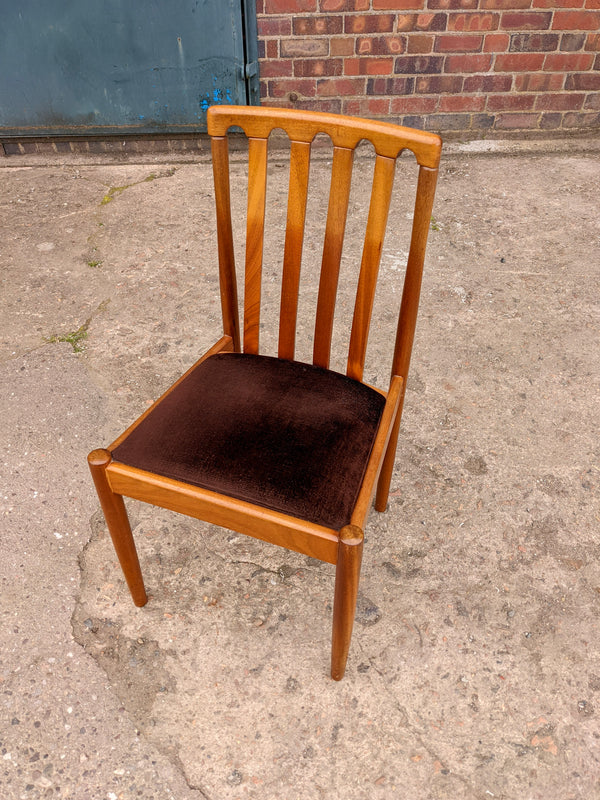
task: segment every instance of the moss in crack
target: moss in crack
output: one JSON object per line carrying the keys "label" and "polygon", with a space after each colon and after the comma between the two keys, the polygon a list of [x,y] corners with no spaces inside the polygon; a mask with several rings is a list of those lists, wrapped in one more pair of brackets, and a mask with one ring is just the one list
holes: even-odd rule
{"label": "moss in crack", "polygon": [[94,317],[105,310],[111,299],[107,299],[100,303],[94,312],[78,329],[62,334],[55,334],[43,340],[48,343],[66,342],[72,345],[74,353],[79,353],[84,351],[85,347],[84,343],[88,336],[88,329]]}
{"label": "moss in crack", "polygon": [[88,335],[88,328],[91,321],[90,317],[81,327],[74,331],[62,334],[55,334],[44,340],[49,343],[68,342],[72,347],[74,352],[78,353],[84,350],[84,342]]}
{"label": "moss in crack", "polygon": [[123,193],[127,189],[145,182],[150,182],[159,178],[172,176],[176,170],[175,168],[171,168],[161,173],[151,173],[142,180],[120,186],[110,187],[100,202],[100,206],[104,206],[111,202],[116,197]]}

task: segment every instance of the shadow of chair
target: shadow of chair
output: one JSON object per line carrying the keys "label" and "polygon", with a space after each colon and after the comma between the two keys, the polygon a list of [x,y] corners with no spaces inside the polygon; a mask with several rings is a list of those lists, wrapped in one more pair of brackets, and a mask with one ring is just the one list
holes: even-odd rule
{"label": "shadow of chair", "polygon": [[[93,450],[88,460],[112,540],[135,604],[142,607],[147,598],[123,496],[140,500],[234,530],[336,565],[331,664],[331,676],[338,681],[344,675],[355,613],[365,525],[374,492],[376,510],[386,509],[415,327],[422,271],[442,141],[436,135],[379,122],[319,113],[262,108],[219,106],[208,111],[215,185],[220,286],[224,336],[107,449]],[[418,178],[410,243],[388,391],[381,391],[363,382],[366,347],[397,158],[406,148],[416,156]],[[267,141],[272,129],[285,130],[290,140],[289,190],[282,276],[278,356],[259,354],[259,334],[267,168]],[[333,162],[315,321],[312,365],[294,360],[300,272],[312,141],[318,133],[327,133],[333,144]],[[329,369],[332,331],[355,148],[364,138],[372,143],[376,154],[368,217],[359,272],[345,376]],[[243,328],[240,334],[231,211],[228,129],[241,127],[249,141]]]}

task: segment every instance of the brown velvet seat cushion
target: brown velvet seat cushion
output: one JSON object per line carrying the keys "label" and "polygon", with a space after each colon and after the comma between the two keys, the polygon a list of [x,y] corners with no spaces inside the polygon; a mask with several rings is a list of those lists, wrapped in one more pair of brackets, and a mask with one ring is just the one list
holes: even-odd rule
{"label": "brown velvet seat cushion", "polygon": [[210,357],[191,373],[112,453],[117,461],[311,521],[337,530],[349,523],[385,402],[381,394],[341,374],[310,365],[263,356],[225,353]]}

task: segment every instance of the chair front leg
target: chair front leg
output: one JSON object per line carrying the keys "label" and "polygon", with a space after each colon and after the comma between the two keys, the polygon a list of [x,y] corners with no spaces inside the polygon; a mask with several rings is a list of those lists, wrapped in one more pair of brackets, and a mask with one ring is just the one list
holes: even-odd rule
{"label": "chair front leg", "polygon": [[341,680],[344,676],[355,615],[363,546],[363,531],[356,526],[348,525],[341,530],[337,558],[334,602],[331,665],[331,677],[335,680]]}
{"label": "chair front leg", "polygon": [[106,470],[112,459],[111,453],[104,449],[98,449],[91,452],[88,457],[89,466],[112,541],[124,575],[135,605],[140,607],[146,604],[147,598],[137,553],[124,502],[122,496],[113,492],[109,484],[106,474]]}

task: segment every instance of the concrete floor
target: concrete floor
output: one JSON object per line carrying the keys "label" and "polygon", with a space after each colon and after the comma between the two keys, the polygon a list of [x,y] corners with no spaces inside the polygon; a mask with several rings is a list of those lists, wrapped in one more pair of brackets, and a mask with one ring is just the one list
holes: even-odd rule
{"label": "concrete floor", "polygon": [[[600,798],[600,677],[599,390],[600,154],[579,144],[550,150],[543,144],[483,154],[451,146],[444,156],[430,239],[418,331],[389,510],[373,514],[368,528],[358,612],[346,678],[338,685],[328,677],[333,571],[330,567],[257,541],[133,502],[129,505],[151,602],[141,610],[132,606],[87,474],[86,453],[107,444],[220,335],[211,174],[207,159],[138,157],[138,162],[13,157],[0,160],[2,219],[1,434],[6,446],[1,460],[0,797],[4,800],[55,798],[122,800],[262,799],[563,800]],[[384,386],[389,368],[389,340],[399,296],[409,214],[403,198],[413,183],[399,174],[392,225],[385,247],[367,378]],[[269,240],[265,253],[265,346],[274,345],[269,328],[277,303],[279,254],[285,213],[286,169],[276,162],[270,173]],[[328,153],[322,150],[314,167],[303,288],[306,309],[315,295]],[[350,304],[352,269],[362,228],[370,163],[361,156],[351,203],[349,242],[341,289],[342,319]],[[311,350],[309,322],[299,329],[300,358]],[[244,188],[243,163],[234,158],[235,186]],[[236,189],[233,202],[241,211],[245,193]]]}

